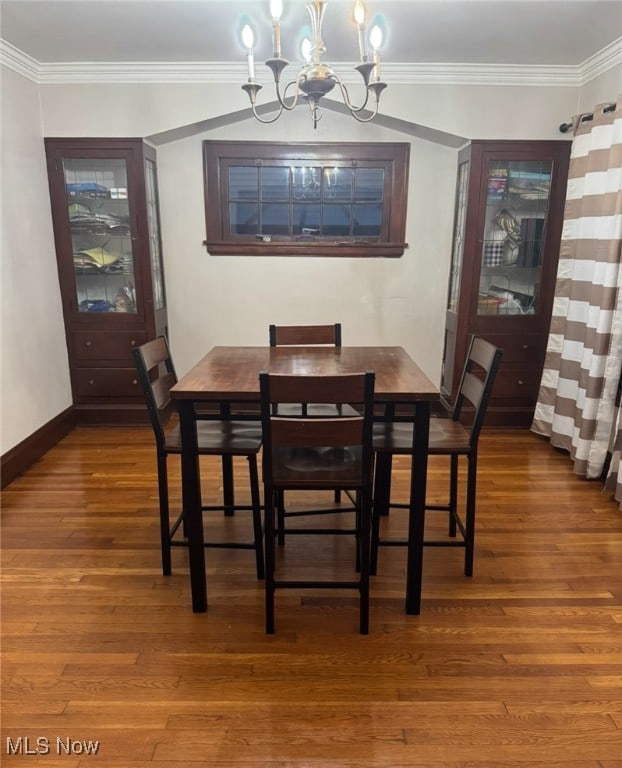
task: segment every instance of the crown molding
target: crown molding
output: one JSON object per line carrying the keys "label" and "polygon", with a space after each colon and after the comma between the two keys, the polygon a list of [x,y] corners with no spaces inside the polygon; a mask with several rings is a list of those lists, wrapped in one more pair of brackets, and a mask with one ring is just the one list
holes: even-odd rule
{"label": "crown molding", "polygon": [[610,44],[594,55],[583,62],[579,67],[580,86],[588,83],[592,80],[614,68],[615,66],[622,65],[622,36]]}
{"label": "crown molding", "polygon": [[[207,84],[238,85],[246,81],[246,70],[244,64],[187,62],[143,62],[139,63],[75,62],[41,63],[0,38],[0,62],[22,75],[39,84]],[[562,65],[556,66],[436,63],[424,64],[411,64],[383,63],[383,78],[390,83],[444,85],[492,85],[580,87],[622,63],[622,37],[577,66]],[[354,70],[355,62],[347,62],[334,65],[346,84],[360,84],[360,78]],[[266,82],[270,73],[266,70]]]}
{"label": "crown molding", "polygon": [[0,63],[19,74],[31,80],[36,83],[40,83],[40,65],[37,61],[6,41],[0,38]]}
{"label": "crown molding", "polygon": [[448,85],[474,85],[561,86],[575,87],[579,85],[578,68],[574,66],[508,65],[482,64],[467,64],[445,63],[399,65],[387,63],[383,65],[383,77],[391,83]]}

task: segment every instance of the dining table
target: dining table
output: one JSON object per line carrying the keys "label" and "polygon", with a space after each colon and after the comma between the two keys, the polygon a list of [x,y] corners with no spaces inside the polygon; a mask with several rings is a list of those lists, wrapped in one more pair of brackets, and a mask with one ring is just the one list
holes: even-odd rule
{"label": "dining table", "polygon": [[181,465],[183,515],[188,544],[190,579],[193,611],[198,613],[207,611],[207,583],[196,425],[196,408],[207,403],[246,403],[253,406],[258,418],[260,397],[259,373],[331,375],[369,371],[375,371],[375,400],[384,406],[397,407],[402,404],[414,407],[414,431],[407,547],[407,564],[405,610],[408,615],[420,614],[429,423],[432,404],[440,399],[440,391],[401,346],[264,346],[214,346],[172,387],[171,396],[178,406],[182,444]]}

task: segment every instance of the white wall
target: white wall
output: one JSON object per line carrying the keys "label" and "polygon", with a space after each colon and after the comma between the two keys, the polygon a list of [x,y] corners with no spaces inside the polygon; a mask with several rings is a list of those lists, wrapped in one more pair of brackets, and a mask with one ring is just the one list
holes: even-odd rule
{"label": "white wall", "polygon": [[72,404],[66,348],[52,228],[42,134],[38,87],[34,83],[2,66],[1,101],[1,165],[0,182],[2,238],[1,264],[2,268],[1,309],[1,417],[0,452],[4,453]]}
{"label": "white wall", "polygon": [[598,104],[610,103],[622,95],[622,63],[603,75],[587,84],[581,89],[577,110],[572,114],[578,114],[586,112],[591,112]]}
{"label": "white wall", "polygon": [[[435,382],[439,379],[454,197],[456,150],[416,138],[417,124],[471,138],[563,139],[556,127],[578,111],[580,96],[577,88],[407,85],[393,85],[383,95],[383,112],[414,124],[407,136],[372,124],[362,126],[329,110],[315,133],[303,109],[285,116],[271,128],[250,120],[157,147],[171,340],[181,373],[214,343],[265,344],[268,322],[342,321],[345,344],[399,344],[406,347]],[[2,290],[3,368],[1,453],[6,451],[63,410],[71,401],[50,216],[42,136],[147,136],[246,108],[245,94],[235,87],[199,85],[36,85],[3,67],[2,98]],[[213,257],[201,246],[205,236],[201,144],[204,138],[298,141],[412,141],[407,236],[409,247],[401,259]],[[614,98],[620,90],[621,68],[584,89],[589,104]]]}

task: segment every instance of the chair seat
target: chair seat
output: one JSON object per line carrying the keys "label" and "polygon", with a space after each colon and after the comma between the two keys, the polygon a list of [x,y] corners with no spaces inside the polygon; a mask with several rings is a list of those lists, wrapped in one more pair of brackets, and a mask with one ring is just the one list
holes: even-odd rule
{"label": "chair seat", "polygon": [[362,466],[362,452],[360,446],[349,448],[308,447],[278,448],[273,451],[273,487],[294,488],[298,486],[324,488],[338,488],[347,489],[360,485]]}
{"label": "chair seat", "polygon": [[[257,454],[261,447],[262,435],[261,426],[248,421],[226,420],[203,421],[199,420],[197,424],[197,437],[199,453],[203,455],[248,455]],[[165,427],[165,449],[171,453],[181,453],[181,435],[178,422],[176,418]]]}
{"label": "chair seat", "polygon": [[[430,418],[428,454],[447,455],[453,453],[469,454],[470,450],[470,438],[469,433],[461,423],[455,420],[446,418]],[[375,424],[373,431],[373,447],[376,452],[407,455],[412,454],[413,438],[413,422],[389,422]]]}

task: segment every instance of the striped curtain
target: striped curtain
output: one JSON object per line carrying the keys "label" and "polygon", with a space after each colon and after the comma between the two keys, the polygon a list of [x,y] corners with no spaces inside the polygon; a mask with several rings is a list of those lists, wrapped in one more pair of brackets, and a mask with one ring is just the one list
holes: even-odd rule
{"label": "striped curtain", "polygon": [[572,145],[568,185],[554,303],[543,374],[532,426],[533,432],[549,437],[552,444],[569,452],[576,474],[588,478],[600,478],[608,466],[607,488],[613,491],[622,509],[622,423],[616,401],[622,363],[622,95],[615,104],[599,105],[592,114],[573,117],[574,140]]}

